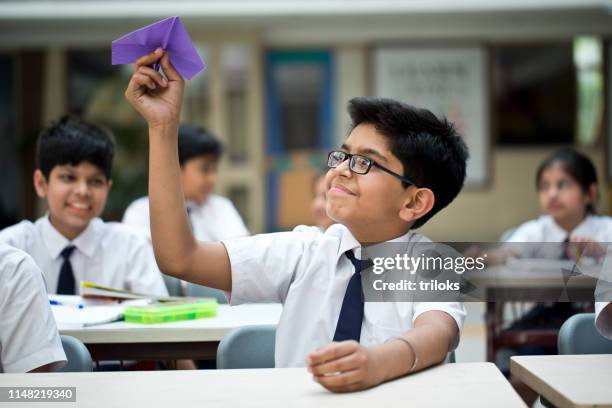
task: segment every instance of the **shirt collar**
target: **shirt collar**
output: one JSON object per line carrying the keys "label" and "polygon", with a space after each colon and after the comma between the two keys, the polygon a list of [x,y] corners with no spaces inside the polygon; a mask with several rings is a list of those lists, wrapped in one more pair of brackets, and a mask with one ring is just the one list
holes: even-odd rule
{"label": "shirt collar", "polygon": [[592,221],[592,217],[589,213],[574,229],[574,230],[569,233],[557,224],[553,217],[549,215],[546,215],[549,223],[555,236],[556,240],[561,241],[565,240],[568,236],[572,234],[576,234],[581,235],[580,232],[584,230],[582,234],[586,235],[590,235],[591,231],[589,229],[590,225]]}
{"label": "shirt collar", "polygon": [[593,234],[593,229],[591,225],[593,218],[591,214],[588,214],[582,221],[572,232],[572,234],[575,234],[580,236],[584,235],[585,236],[589,236]]}
{"label": "shirt collar", "polygon": [[[340,239],[340,242],[336,261],[338,261],[344,253],[350,250],[361,249],[361,243],[355,238],[347,227],[341,224],[334,224],[325,231],[325,235],[331,235]],[[386,242],[409,242],[414,233],[410,229],[407,233]]]}
{"label": "shirt collar", "polygon": [[82,233],[72,241],[63,236],[50,222],[48,213],[41,220],[41,227],[42,237],[46,247],[53,259],[57,259],[60,255],[63,249],[70,244],[74,245],[77,249],[88,257],[92,257],[95,253],[97,230],[103,222],[98,218],[93,219]]}

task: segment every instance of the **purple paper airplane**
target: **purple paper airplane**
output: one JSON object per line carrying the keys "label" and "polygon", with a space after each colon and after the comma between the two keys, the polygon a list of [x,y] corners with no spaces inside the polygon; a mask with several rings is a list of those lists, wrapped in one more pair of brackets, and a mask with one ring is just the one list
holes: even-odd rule
{"label": "purple paper airplane", "polygon": [[[172,64],[184,78],[191,79],[206,67],[195,48],[186,30],[177,15],[162,20],[134,31],[112,42],[112,65],[133,63],[142,56],[154,52],[158,47],[168,51]],[[155,63],[155,69],[159,69],[159,63]]]}

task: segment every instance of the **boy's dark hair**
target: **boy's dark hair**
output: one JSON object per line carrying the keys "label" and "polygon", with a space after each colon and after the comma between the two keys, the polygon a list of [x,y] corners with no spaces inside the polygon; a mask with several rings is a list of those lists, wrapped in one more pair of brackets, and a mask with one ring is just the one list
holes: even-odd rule
{"label": "boy's dark hair", "polygon": [[58,121],[53,123],[41,132],[37,141],[36,156],[36,166],[48,180],[51,171],[55,166],[68,164],[76,166],[83,162],[88,162],[98,167],[105,175],[107,179],[111,178],[112,167],[115,145],[111,132],[83,119],[71,116],[63,116]]}
{"label": "boy's dark hair", "polygon": [[[578,183],[584,192],[588,192],[592,184],[597,184],[598,180],[596,169],[591,160],[585,155],[572,148],[566,147],[557,151],[543,161],[538,168],[536,175],[536,189],[539,189],[539,185],[541,180],[542,174],[545,170],[554,164],[559,163],[565,172]],[[595,214],[595,209],[593,204],[589,204],[586,209],[588,213]]]}
{"label": "boy's dark hair", "polygon": [[178,142],[179,162],[181,166],[188,160],[198,156],[211,155],[218,160],[222,154],[223,148],[221,142],[213,135],[201,127],[197,127],[192,125],[185,124],[180,126],[179,131]]}
{"label": "boy's dark hair", "polygon": [[[378,132],[388,139],[391,151],[401,162],[403,166],[404,176],[419,186],[431,189],[435,197],[435,202],[431,211],[414,222],[413,228],[419,228],[455,198],[463,186],[466,173],[466,162],[469,156],[467,147],[462,137],[445,118],[439,119],[427,109],[420,109],[391,99],[367,97],[358,97],[349,100],[348,109],[352,122],[351,130],[361,124],[372,124]],[[405,188],[409,185],[402,182]]]}

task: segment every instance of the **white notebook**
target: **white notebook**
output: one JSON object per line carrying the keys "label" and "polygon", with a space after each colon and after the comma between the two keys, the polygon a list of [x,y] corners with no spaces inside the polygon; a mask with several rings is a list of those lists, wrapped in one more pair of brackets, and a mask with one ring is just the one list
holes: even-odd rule
{"label": "white notebook", "polygon": [[90,299],[84,299],[78,296],[49,295],[49,299],[62,305],[52,305],[51,308],[57,325],[59,330],[74,329],[114,322],[122,319],[125,307],[129,305],[143,304],[147,304],[149,300],[136,300],[120,303],[106,300]]}
{"label": "white notebook", "polygon": [[122,319],[125,307],[121,305],[87,306],[81,309],[69,306],[64,306],[54,305],[51,307],[57,325],[59,330],[68,329],[74,329],[97,325],[117,321]]}

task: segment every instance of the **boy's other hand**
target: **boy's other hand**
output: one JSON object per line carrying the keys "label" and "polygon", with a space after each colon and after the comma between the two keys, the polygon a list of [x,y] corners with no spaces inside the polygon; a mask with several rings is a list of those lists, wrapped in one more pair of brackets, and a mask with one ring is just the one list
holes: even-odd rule
{"label": "boy's other hand", "polygon": [[[130,103],[144,118],[150,127],[169,125],[178,125],[179,121],[184,87],[184,80],[171,64],[168,53],[161,49],[158,49],[152,53],[139,58],[134,65],[134,71],[125,93],[125,97]],[[160,59],[165,77],[150,66]]]}
{"label": "boy's other hand", "polygon": [[570,238],[570,242],[575,244],[569,248],[569,255],[570,259],[577,260],[581,256],[591,257],[596,259],[599,261],[603,259],[606,254],[606,250],[596,241],[588,237],[579,236],[572,234]]}
{"label": "boy's other hand", "polygon": [[382,383],[385,379],[384,368],[377,357],[374,349],[365,347],[355,341],[350,340],[341,342],[333,342],[308,355],[307,360],[307,370],[313,374],[313,380],[332,392],[347,392],[369,388]]}

